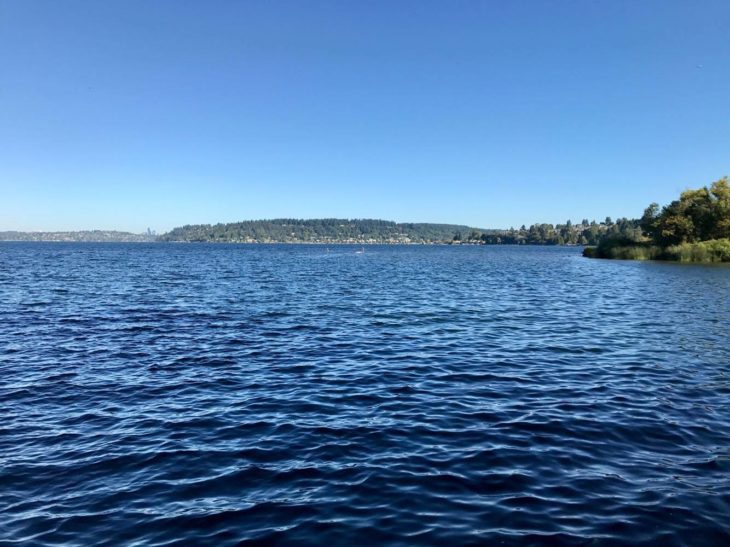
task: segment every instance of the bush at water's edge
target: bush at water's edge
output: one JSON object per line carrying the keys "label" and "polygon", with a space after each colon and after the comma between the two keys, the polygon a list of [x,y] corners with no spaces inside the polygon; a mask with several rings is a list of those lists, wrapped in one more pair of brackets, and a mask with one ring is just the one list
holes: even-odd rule
{"label": "bush at water's edge", "polygon": [[686,243],[668,247],[665,251],[668,260],[675,260],[683,262],[730,262],[730,238],[725,238],[692,243]]}
{"label": "bush at water's edge", "polygon": [[608,239],[603,241],[596,247],[586,247],[583,252],[583,257],[596,258],[643,260],[665,260],[685,262],[730,262],[730,238],[726,238],[693,243],[686,243],[663,248],[647,242],[631,242],[620,239]]}

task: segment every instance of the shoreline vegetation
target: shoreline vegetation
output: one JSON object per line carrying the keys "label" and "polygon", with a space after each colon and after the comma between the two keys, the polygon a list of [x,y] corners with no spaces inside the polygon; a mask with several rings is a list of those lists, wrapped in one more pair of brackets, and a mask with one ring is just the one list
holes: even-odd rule
{"label": "shoreline vegetation", "polygon": [[673,201],[660,210],[658,204],[653,203],[645,209],[643,216],[636,222],[640,230],[632,232],[608,234],[601,239],[595,247],[586,247],[583,251],[583,256],[593,258],[642,260],[660,260],[686,262],[730,262],[730,184],[725,177],[708,186],[683,192],[678,200]]}

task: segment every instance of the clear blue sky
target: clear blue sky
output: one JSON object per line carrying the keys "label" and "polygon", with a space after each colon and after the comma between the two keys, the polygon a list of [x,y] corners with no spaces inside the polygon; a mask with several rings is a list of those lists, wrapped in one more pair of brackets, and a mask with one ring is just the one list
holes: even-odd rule
{"label": "clear blue sky", "polygon": [[639,215],[651,200],[666,204],[685,188],[704,185],[730,172],[730,1],[673,1],[342,1],[74,1],[0,0],[0,229],[44,230],[97,228],[163,231],[182,224],[279,217],[348,217],[459,223],[487,227]]}

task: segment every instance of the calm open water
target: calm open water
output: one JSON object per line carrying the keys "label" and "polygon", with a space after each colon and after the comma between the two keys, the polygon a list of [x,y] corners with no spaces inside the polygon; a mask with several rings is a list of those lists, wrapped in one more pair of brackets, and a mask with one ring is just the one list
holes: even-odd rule
{"label": "calm open water", "polygon": [[4,244],[0,244],[0,539],[27,544],[236,544],[242,542],[356,545],[383,544],[606,544],[621,543],[727,545],[730,541],[730,268],[582,259],[577,248],[443,247],[355,247],[137,244]]}

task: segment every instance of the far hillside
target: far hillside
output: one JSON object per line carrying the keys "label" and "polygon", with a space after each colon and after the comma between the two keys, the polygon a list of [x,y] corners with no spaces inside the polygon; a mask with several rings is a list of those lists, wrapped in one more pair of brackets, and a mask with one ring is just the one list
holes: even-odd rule
{"label": "far hillside", "polygon": [[313,219],[309,220],[289,219],[274,219],[270,220],[256,220],[214,225],[188,225],[177,228],[159,237],[160,241],[200,242],[303,243],[431,243],[452,241],[456,234],[469,234],[475,229],[460,225],[419,223],[398,223],[390,221],[366,219]]}
{"label": "far hillside", "polygon": [[399,223],[383,220],[361,219],[313,219],[307,220],[291,219],[255,220],[223,224],[188,225],[176,228],[158,238],[159,241],[180,242],[267,243],[351,243],[359,244],[382,243],[406,244],[411,243],[485,244],[580,245],[596,244],[606,233],[623,233],[630,230],[639,230],[637,221],[621,219],[615,222],[609,218],[600,223],[585,219],[580,223],[551,224],[543,223],[517,229],[480,229],[463,225],[423,223]]}

